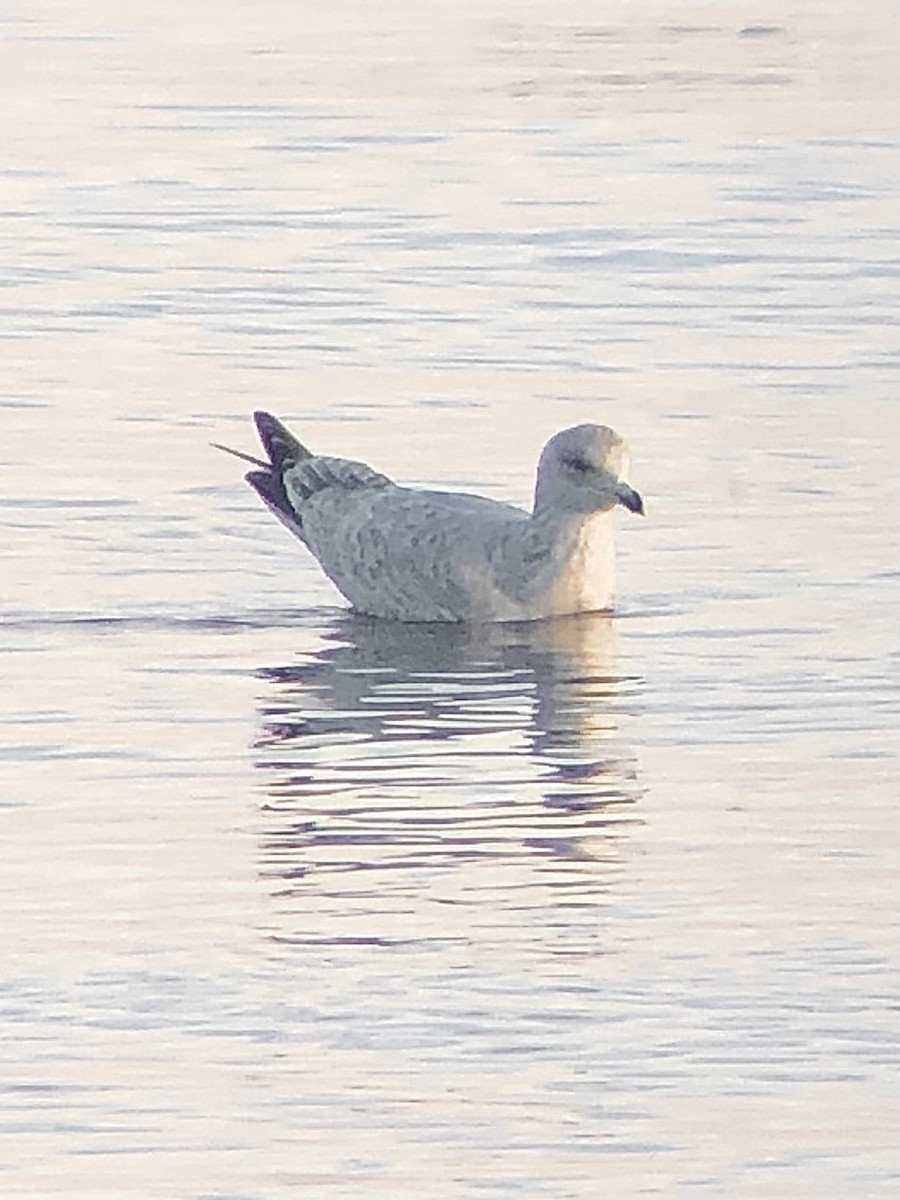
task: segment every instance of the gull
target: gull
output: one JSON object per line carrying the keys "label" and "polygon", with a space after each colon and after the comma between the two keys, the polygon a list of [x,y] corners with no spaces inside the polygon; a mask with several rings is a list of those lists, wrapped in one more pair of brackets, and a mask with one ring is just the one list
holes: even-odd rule
{"label": "gull", "polygon": [[267,461],[213,442],[215,447],[255,465],[245,478],[273,514],[303,543],[356,612],[395,621],[477,623],[524,621],[609,609],[615,584],[613,511],[618,504],[639,515],[644,513],[642,497],[625,480],[629,456],[623,439],[606,425],[584,424],[562,430],[549,439],[539,458],[532,512],[477,495],[404,487],[364,463],[310,452],[276,417],[259,410],[253,416]]}

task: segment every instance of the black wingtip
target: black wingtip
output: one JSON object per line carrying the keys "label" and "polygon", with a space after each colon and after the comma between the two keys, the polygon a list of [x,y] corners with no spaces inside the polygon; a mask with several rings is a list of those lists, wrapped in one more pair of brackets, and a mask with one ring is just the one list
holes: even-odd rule
{"label": "black wingtip", "polygon": [[270,507],[284,513],[292,511],[283,482],[280,476],[269,470],[254,470],[246,473],[244,477],[246,482],[253,488],[264,502]]}
{"label": "black wingtip", "polygon": [[263,410],[258,410],[252,415],[262,444],[275,471],[281,473],[285,465],[311,456],[311,452],[299,442],[289,430],[273,415]]}

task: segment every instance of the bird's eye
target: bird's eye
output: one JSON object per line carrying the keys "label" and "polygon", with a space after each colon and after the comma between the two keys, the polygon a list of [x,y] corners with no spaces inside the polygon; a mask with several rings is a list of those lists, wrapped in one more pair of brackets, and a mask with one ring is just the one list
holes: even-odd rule
{"label": "bird's eye", "polygon": [[567,456],[563,461],[563,465],[568,469],[579,474],[587,472],[591,469],[590,465],[586,459],[576,456]]}

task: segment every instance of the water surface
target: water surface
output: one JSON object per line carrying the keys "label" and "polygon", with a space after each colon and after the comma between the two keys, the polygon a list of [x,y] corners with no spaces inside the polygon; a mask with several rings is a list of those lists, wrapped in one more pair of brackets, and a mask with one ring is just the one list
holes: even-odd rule
{"label": "water surface", "polygon": [[[44,3],[4,16],[3,250],[0,528],[6,553],[0,601],[0,889],[3,923],[0,1191],[8,1197],[363,1198],[675,1196],[886,1198],[897,1192],[896,684],[898,280],[896,34],[881,6],[824,4],[621,8],[400,5],[252,6]],[[316,448],[363,459],[407,482],[471,489],[527,505],[538,448],[557,427],[592,419],[616,425],[629,440],[648,519],[620,519],[620,590],[615,614],[492,629],[411,628],[355,618],[208,440],[252,448],[251,409],[279,412]]]}

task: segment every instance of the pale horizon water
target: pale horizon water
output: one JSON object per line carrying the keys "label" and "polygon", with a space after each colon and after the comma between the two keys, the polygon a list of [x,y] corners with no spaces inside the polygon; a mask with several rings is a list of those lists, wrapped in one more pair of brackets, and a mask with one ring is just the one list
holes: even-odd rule
{"label": "pale horizon water", "polygon": [[[3,13],[2,348],[0,891],[2,905],[0,1191],[4,1197],[160,1200],[468,1200],[488,1196],[886,1200],[897,1193],[897,379],[898,375],[897,22],[883,5],[823,3],[559,5],[334,5],[40,2]],[[646,520],[621,519],[615,611],[564,621],[478,628],[412,627],[357,618],[209,441],[254,451],[251,411],[272,410],[316,450],[361,459],[406,483],[474,491],[527,506],[539,448],[555,429],[589,420],[612,425],[628,439]]]}

